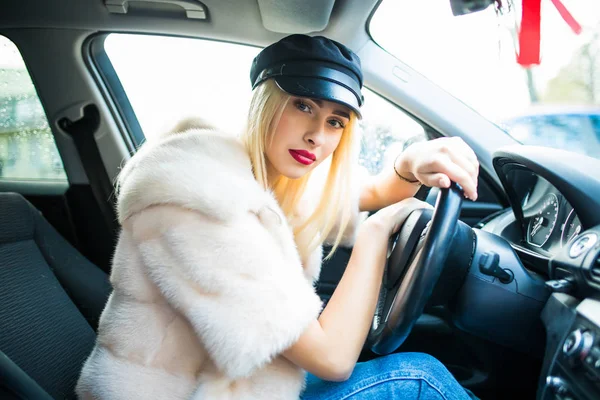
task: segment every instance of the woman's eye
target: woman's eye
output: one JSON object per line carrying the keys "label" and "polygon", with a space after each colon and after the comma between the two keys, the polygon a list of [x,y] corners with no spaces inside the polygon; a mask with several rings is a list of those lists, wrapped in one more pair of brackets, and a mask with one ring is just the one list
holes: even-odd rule
{"label": "woman's eye", "polygon": [[311,111],[311,107],[308,105],[302,102],[298,102],[297,105],[296,105],[299,110],[305,112],[309,112]]}
{"label": "woman's eye", "polygon": [[334,119],[330,120],[329,119],[329,123],[332,127],[336,128],[340,128],[343,129],[344,127],[344,126],[341,121]]}

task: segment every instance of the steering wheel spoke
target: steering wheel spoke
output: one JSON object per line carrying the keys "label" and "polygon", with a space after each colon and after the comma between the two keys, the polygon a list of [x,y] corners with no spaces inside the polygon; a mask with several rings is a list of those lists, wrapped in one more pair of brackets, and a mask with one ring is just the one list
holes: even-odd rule
{"label": "steering wheel spoke", "polygon": [[450,251],[457,226],[463,199],[462,189],[453,183],[450,189],[441,189],[434,209],[418,209],[412,212],[401,228],[397,236],[393,238],[393,249],[388,259],[381,287],[380,294],[373,322],[366,344],[375,354],[388,354],[396,350],[405,340],[429,299],[442,273],[448,255]]}
{"label": "steering wheel spoke", "polygon": [[388,258],[387,263],[386,273],[384,277],[383,284],[389,289],[396,287],[406,271],[406,269],[414,259],[418,251],[422,246],[434,211],[430,209],[418,209],[413,211],[402,226],[397,235],[393,237],[394,243],[393,250]]}

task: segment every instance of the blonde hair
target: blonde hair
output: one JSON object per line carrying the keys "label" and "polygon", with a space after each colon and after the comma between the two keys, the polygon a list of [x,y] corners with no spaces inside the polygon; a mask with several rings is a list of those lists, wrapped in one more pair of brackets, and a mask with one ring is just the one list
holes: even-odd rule
{"label": "blonde hair", "polygon": [[249,153],[255,178],[266,190],[272,190],[293,229],[295,240],[300,256],[305,259],[330,236],[334,228],[338,228],[331,250],[326,259],[331,257],[339,245],[353,213],[353,195],[351,189],[351,181],[353,176],[356,115],[351,110],[350,121],[346,124],[339,143],[331,156],[331,162],[320,200],[315,209],[305,221],[295,221],[295,213],[312,174],[308,173],[299,179],[292,179],[282,176],[270,188],[267,178],[265,151],[272,138],[281,116],[291,96],[279,88],[273,80],[269,79],[258,86],[254,91],[248,114],[246,130],[242,132],[241,139]]}

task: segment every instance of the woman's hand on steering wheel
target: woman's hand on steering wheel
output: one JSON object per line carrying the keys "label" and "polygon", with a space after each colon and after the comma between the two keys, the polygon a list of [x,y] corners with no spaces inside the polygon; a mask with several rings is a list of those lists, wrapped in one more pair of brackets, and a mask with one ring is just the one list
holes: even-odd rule
{"label": "woman's hand on steering wheel", "polygon": [[413,144],[406,148],[399,158],[397,167],[400,174],[409,180],[417,180],[426,186],[444,188],[449,188],[452,181],[458,183],[463,189],[466,197],[474,201],[477,199],[477,183],[479,168],[479,163],[474,152],[461,138],[452,137],[450,138],[441,138]]}
{"label": "woman's hand on steering wheel", "polygon": [[379,210],[368,218],[364,223],[375,224],[380,229],[389,237],[398,232],[398,231],[408,217],[414,210],[422,208],[433,208],[430,204],[412,197],[390,205]]}

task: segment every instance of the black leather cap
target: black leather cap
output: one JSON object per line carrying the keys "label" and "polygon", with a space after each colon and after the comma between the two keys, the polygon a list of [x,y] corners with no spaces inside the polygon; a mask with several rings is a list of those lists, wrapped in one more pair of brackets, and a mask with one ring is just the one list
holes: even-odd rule
{"label": "black leather cap", "polygon": [[347,47],[337,42],[321,36],[310,37],[306,35],[295,34],[286,37],[262,50],[253,61],[250,76],[253,89],[262,82],[268,79],[274,79],[282,90],[293,95],[326,100],[342,104],[354,110],[361,119],[360,109],[364,100],[361,90],[363,79],[359,57]]}

